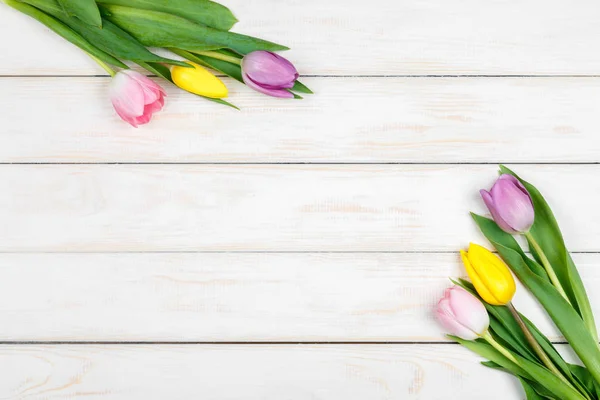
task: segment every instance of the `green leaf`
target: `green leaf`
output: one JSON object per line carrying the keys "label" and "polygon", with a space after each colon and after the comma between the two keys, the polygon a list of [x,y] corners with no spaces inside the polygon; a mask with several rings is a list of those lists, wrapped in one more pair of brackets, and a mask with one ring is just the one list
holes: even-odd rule
{"label": "green leaf", "polygon": [[28,4],[23,3],[19,1],[9,0],[5,0],[6,4],[31,17],[37,20],[65,39],[78,47],[87,53],[106,63],[122,68],[129,68],[118,59],[94,46],[72,29],[55,18],[38,9]]}
{"label": "green leaf", "polygon": [[205,0],[102,0],[97,0],[97,2],[102,4],[126,6],[134,8],[162,12],[178,16],[199,24],[205,25],[219,30],[228,31],[238,21],[230,10],[226,7],[216,2]]}
{"label": "green leaf", "polygon": [[526,339],[520,340],[521,338],[514,334],[515,332],[510,331],[507,327],[494,316],[490,314],[490,328],[497,337],[501,340],[504,345],[514,352],[533,362],[541,362],[532,350],[530,350],[529,346],[526,342]]}
{"label": "green leaf", "polygon": [[518,278],[537,299],[552,319],[587,368],[595,379],[600,381],[600,350],[597,343],[588,330],[580,316],[573,308],[560,294],[553,285],[542,279],[531,271],[519,253],[498,243],[492,242],[505,262],[509,265]]}
{"label": "green leaf", "polygon": [[172,83],[173,83],[171,73],[169,68],[161,64],[157,63],[150,63],[138,62],[138,65],[150,72]]}
{"label": "green leaf", "polygon": [[531,379],[531,375],[522,368],[511,361],[490,345],[482,340],[470,341],[466,340],[450,335],[447,336],[453,340],[479,355],[495,363],[516,376],[522,376]]}
{"label": "green leaf", "polygon": [[100,28],[102,26],[102,22],[99,10],[95,0],[58,0],[63,10],[70,16],[76,17],[86,24]]}
{"label": "green leaf", "polygon": [[222,31],[195,23],[181,17],[161,12],[133,8],[115,5],[101,5],[101,10],[105,18],[116,24],[139,40],[143,45],[153,47],[179,48],[189,51],[202,51],[229,48],[241,54],[246,54],[253,51],[260,50],[276,51],[288,49],[287,47],[253,37]]}
{"label": "green leaf", "polygon": [[[535,221],[530,231],[531,234],[540,245],[551,264],[570,301],[582,317],[595,340],[598,341],[598,333],[590,303],[583,283],[570,255],[567,251],[561,231],[555,218],[548,204],[537,188],[522,179],[509,169],[501,165],[499,170],[503,173],[512,175],[522,183],[528,191],[532,199],[535,211]],[[531,251],[536,256],[535,251]]]}
{"label": "green leaf", "polygon": [[570,369],[567,364],[563,358],[550,341],[529,319],[522,314],[520,314],[523,320],[536,340],[552,361],[563,374],[568,378],[572,380],[572,377]]}
{"label": "green leaf", "polygon": [[471,216],[489,241],[498,243],[519,253],[523,258],[531,270],[537,275],[548,282],[550,282],[549,278],[544,268],[537,261],[533,260],[526,255],[518,243],[512,235],[505,232],[501,229],[498,226],[493,220],[471,213]]}
{"label": "green leaf", "polygon": [[60,7],[56,0],[24,0],[28,3],[54,16],[62,21],[92,44],[103,51],[112,55],[117,58],[137,62],[137,61],[148,62],[159,62],[176,65],[187,66],[187,64],[182,62],[165,58],[154,54],[149,51],[133,37],[109,21],[105,21],[103,28],[88,25],[76,18],[68,16]]}
{"label": "green leaf", "polygon": [[518,378],[521,383],[526,395],[527,400],[538,400],[551,399],[551,397],[546,397],[539,394],[535,390],[532,384],[528,381],[522,378]]}
{"label": "green leaf", "polygon": [[171,49],[174,53],[179,55],[191,61],[220,72],[244,84],[242,77],[240,64],[238,65],[224,61],[209,57],[189,52],[178,50],[180,49]]}
{"label": "green leaf", "polygon": [[582,387],[584,387],[590,396],[594,398],[599,398],[600,394],[600,385],[596,382],[594,380],[588,370],[581,366],[573,364],[569,364],[570,371],[571,371],[573,376],[577,378]]}
{"label": "green leaf", "polygon": [[296,92],[308,94],[313,94],[313,92],[306,86],[299,81],[297,80],[291,90]]}
{"label": "green leaf", "polygon": [[[488,304],[479,296],[472,283],[460,278],[456,283],[468,291],[480,300],[490,315],[490,327],[496,335],[505,341],[515,351],[520,355],[532,361],[537,362],[542,366],[542,362],[531,347],[521,328],[510,311],[506,306],[496,306]],[[530,328],[537,330],[535,326],[530,323]],[[539,336],[545,338],[543,335],[539,334]],[[524,319],[527,322],[526,318],[521,315]],[[563,362],[566,368],[566,363]]]}
{"label": "green leaf", "polygon": [[486,358],[492,361],[513,374],[532,381],[538,382],[554,396],[558,396],[559,400],[587,400],[583,396],[572,387],[568,385],[550,371],[536,363],[528,360],[511,351],[511,355],[516,359],[518,365],[511,361],[490,345],[480,340],[474,341],[468,341],[452,336],[448,336],[452,339],[456,341],[465,347]]}

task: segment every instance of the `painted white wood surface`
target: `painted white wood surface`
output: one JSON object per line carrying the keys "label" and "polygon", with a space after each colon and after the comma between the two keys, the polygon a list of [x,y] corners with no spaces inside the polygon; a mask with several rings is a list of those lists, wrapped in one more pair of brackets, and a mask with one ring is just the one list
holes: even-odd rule
{"label": "painted white wood surface", "polygon": [[[457,254],[307,253],[131,254],[0,254],[0,341],[25,341],[244,342],[431,342],[445,341],[444,333],[432,318],[432,310],[444,289],[450,286],[449,278],[465,275]],[[596,312],[600,312],[600,293],[593,289],[600,285],[600,254],[575,254],[574,258],[585,281]],[[520,285],[514,304],[554,340],[562,340],[534,299]]]}
{"label": "painted white wood surface", "polygon": [[[0,166],[0,251],[41,252],[189,251],[456,251],[470,241],[483,239],[469,216],[469,211],[487,213],[478,189],[491,187],[497,172],[496,165],[120,165],[4,165]],[[600,251],[600,225],[588,223],[600,219],[595,193],[600,193],[600,165],[518,165],[517,171],[538,186],[553,206],[571,251]]]}
{"label": "painted white wood surface", "polygon": [[0,381],[0,398],[46,400],[92,398],[165,400],[211,399],[244,400],[366,399],[372,400],[439,399],[463,400],[468,399],[502,400],[524,398],[515,382],[503,373],[489,370],[478,363],[479,359],[455,345],[256,345],[141,345],[7,346],[0,346],[0,360],[3,366],[3,375]]}
{"label": "painted white wood surface", "polygon": [[[595,50],[600,30],[597,22],[600,18],[600,11],[595,0],[582,0],[575,3],[559,0],[527,0],[516,2],[505,0],[456,0],[399,1],[377,0],[366,2],[335,0],[268,0],[260,1],[228,0],[222,2],[231,7],[241,21],[234,30],[284,43],[293,49],[288,55],[304,74],[352,75],[431,74],[597,74],[600,68],[600,55]],[[59,39],[50,35],[45,27],[28,23],[27,19],[2,4],[0,11],[0,37],[5,38],[0,66],[0,74],[93,74],[104,73],[84,56]],[[14,35],[26,28],[28,34]]]}
{"label": "painted white wood surface", "polygon": [[[107,98],[108,78],[0,78],[0,94],[11,101],[4,102],[2,114],[3,130],[0,136],[0,162],[368,162],[600,162],[600,142],[597,138],[600,119],[600,80],[595,78],[309,78],[304,81],[318,93],[301,101],[285,101],[258,95],[237,82],[231,82],[231,100],[242,108],[241,112],[210,103],[171,87],[165,110],[156,116],[151,124],[135,130],[118,119]],[[44,110],[43,129],[38,118],[32,118],[33,110]]]}
{"label": "painted white wood surface", "polygon": [[[467,215],[469,211],[485,212],[476,191],[493,183],[496,162],[515,163],[514,169],[537,185],[552,204],[571,250],[587,253],[575,255],[595,308],[600,309],[599,280],[600,234],[597,198],[600,193],[599,85],[600,53],[593,51],[600,33],[600,6],[593,0],[577,2],[527,0],[522,2],[458,0],[344,2],[340,0],[265,0],[258,2],[225,0],[242,21],[235,29],[292,46],[288,54],[317,94],[302,101],[282,101],[261,96],[231,81],[231,100],[244,109],[238,113],[169,88],[168,106],[151,124],[136,131],[116,119],[106,97],[108,77],[85,56],[38,24],[0,4],[0,309],[0,399],[278,399],[425,399],[523,399],[514,379],[481,367],[471,353],[446,341],[429,313],[451,276],[463,275],[456,251],[473,240],[484,242]],[[561,339],[533,300],[520,289],[515,303],[555,340]]]}

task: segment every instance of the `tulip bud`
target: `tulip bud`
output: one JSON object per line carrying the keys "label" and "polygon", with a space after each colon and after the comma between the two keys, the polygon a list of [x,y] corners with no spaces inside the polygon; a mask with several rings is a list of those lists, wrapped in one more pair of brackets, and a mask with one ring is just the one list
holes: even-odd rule
{"label": "tulip bud", "polygon": [[474,296],[459,286],[454,286],[446,290],[444,296],[438,303],[435,310],[437,318],[443,327],[451,334],[466,340],[473,340],[484,335],[489,327],[489,316],[483,304]]}
{"label": "tulip bud", "polygon": [[109,94],[113,105],[118,115],[125,121],[135,127],[149,122],[153,114],[161,110],[164,104],[164,98],[166,94],[160,86],[144,75],[131,70],[123,70],[116,74],[110,84],[109,89]]}
{"label": "tulip bud", "polygon": [[476,244],[470,244],[468,252],[461,251],[461,256],[466,270],[476,290],[483,300],[492,305],[507,305],[512,299],[516,290],[515,282],[509,269],[501,259],[486,249]]}
{"label": "tulip bud", "polygon": [[493,186],[490,191],[481,190],[480,193],[494,220],[500,228],[506,232],[511,234],[528,232],[534,222],[535,215],[532,201],[530,195],[524,186],[512,175],[502,174],[498,179]]}
{"label": "tulip bud", "polygon": [[192,93],[202,96],[212,98],[224,98],[228,96],[228,89],[222,81],[203,67],[193,62],[186,62],[194,67],[173,66],[171,69],[171,76],[174,83],[180,88]]}
{"label": "tulip bud", "polygon": [[266,51],[254,51],[244,57],[241,64],[244,83],[253,89],[260,92],[275,97],[292,98],[295,96],[287,90],[292,88],[299,75],[296,69],[291,62],[275,53]]}

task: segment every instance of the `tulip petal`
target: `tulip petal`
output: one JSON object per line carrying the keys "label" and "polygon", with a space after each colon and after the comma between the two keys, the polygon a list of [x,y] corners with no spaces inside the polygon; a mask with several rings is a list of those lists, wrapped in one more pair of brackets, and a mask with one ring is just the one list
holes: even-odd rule
{"label": "tulip petal", "polygon": [[466,340],[473,340],[477,338],[477,334],[466,327],[460,324],[456,319],[452,312],[449,302],[449,298],[442,298],[438,304],[436,308],[436,316],[438,320],[444,329],[448,332],[454,335],[462,338]]}
{"label": "tulip petal", "polygon": [[283,89],[272,89],[266,88],[254,81],[242,70],[242,77],[246,85],[257,91],[274,97],[285,98],[292,98],[295,96],[288,91]]}
{"label": "tulip petal", "polygon": [[165,96],[166,96],[166,92],[163,88],[148,77],[136,71],[130,70],[121,71],[126,74],[135,80],[143,86],[148,88],[156,92],[158,92]]}
{"label": "tulip petal", "polygon": [[528,231],[534,221],[534,213],[532,201],[528,194],[523,192],[521,188],[508,179],[499,179],[492,188],[490,194],[494,201],[498,215],[504,221],[515,231],[520,232]]}
{"label": "tulip petal", "polygon": [[109,95],[112,102],[119,115],[123,114],[131,116],[139,116],[143,114],[144,108],[144,92],[142,87],[137,81],[127,78],[127,76],[122,74],[117,74],[113,79],[109,87]]}
{"label": "tulip petal", "polygon": [[491,214],[494,220],[502,230],[508,233],[513,233],[511,234],[518,233],[514,229],[503,220],[497,211],[491,194],[487,191],[482,189],[480,192],[483,200]]}
{"label": "tulip petal", "polygon": [[483,304],[474,296],[462,288],[454,287],[449,294],[450,300],[450,305],[452,308],[453,313],[463,326],[467,327],[474,332],[478,334],[482,334],[488,329],[489,323],[489,316]]}
{"label": "tulip petal", "polygon": [[495,305],[505,305],[512,300],[516,289],[514,279],[507,265],[497,256],[485,248],[481,246],[471,243],[469,249],[468,253],[465,253],[473,271],[469,272],[467,265],[465,267],[477,291],[484,300],[490,304]]}
{"label": "tulip petal", "polygon": [[482,279],[477,269],[474,268],[469,258],[471,255],[469,250],[469,254],[463,250],[459,251],[466,271],[477,292],[483,300],[489,304],[496,305],[500,305],[500,302],[488,288],[486,284]]}
{"label": "tulip petal", "polygon": [[291,88],[299,75],[296,69],[291,62],[275,53],[266,51],[255,51],[245,56],[242,62],[242,70],[255,82],[268,89],[272,89]]}
{"label": "tulip petal", "polygon": [[116,74],[111,83],[109,91],[111,101],[118,115],[125,121],[135,127],[149,122],[153,113],[159,111],[164,106],[164,92],[161,87],[143,75],[134,71],[126,70]]}

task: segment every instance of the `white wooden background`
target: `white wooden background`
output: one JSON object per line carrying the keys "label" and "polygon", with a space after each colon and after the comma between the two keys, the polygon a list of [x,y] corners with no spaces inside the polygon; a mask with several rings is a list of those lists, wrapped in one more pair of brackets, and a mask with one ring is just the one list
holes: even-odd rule
{"label": "white wooden background", "polygon": [[[493,183],[498,162],[507,163],[540,187],[553,205],[589,290],[593,305],[600,313],[600,224],[600,164],[600,5],[597,1],[507,0],[374,0],[367,2],[340,0],[226,0],[241,21],[235,29],[290,45],[288,55],[317,94],[299,102],[264,97],[230,81],[231,99],[244,110],[236,112],[169,88],[168,107],[149,125],[135,131],[116,118],[107,99],[108,77],[82,54],[35,22],[0,5],[0,399],[170,399],[261,400],[520,399],[524,396],[513,379],[481,367],[476,356],[445,340],[430,311],[451,277],[463,274],[456,252],[470,241],[483,241],[468,217],[468,211],[485,212],[476,191]],[[520,289],[516,303],[556,341],[561,339],[531,298]]]}

